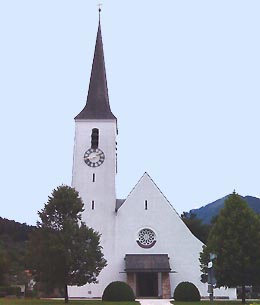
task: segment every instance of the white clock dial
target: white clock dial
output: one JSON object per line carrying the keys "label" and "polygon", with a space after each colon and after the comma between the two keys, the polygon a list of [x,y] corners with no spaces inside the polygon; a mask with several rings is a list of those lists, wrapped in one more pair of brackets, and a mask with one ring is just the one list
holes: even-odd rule
{"label": "white clock dial", "polygon": [[98,148],[91,148],[87,150],[84,155],[84,160],[87,165],[91,167],[97,167],[101,165],[104,162],[105,158],[104,152],[100,149]]}

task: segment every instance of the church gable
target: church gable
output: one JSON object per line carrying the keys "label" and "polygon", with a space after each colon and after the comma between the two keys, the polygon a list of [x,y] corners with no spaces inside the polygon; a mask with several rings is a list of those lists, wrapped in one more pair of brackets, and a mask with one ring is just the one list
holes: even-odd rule
{"label": "church gable", "polygon": [[[184,239],[186,244],[195,243],[199,253],[202,244],[189,230],[173,207],[147,173],[145,173],[130,193],[117,212],[116,217],[117,227],[119,231],[124,228],[128,228],[129,240],[127,241],[122,241],[122,242],[135,247],[131,249],[140,250],[135,241],[142,232],[142,230],[148,229],[155,233],[157,242],[154,247],[151,248],[152,251],[162,250],[168,242],[173,245],[183,244]],[[130,238],[131,233],[133,236]],[[129,243],[130,239],[132,242]]]}
{"label": "church gable", "polygon": [[[127,258],[127,255],[162,255],[169,258],[170,269],[174,272],[178,272],[174,276],[176,282],[190,279],[193,274],[199,274],[199,264],[198,262],[199,254],[202,248],[202,244],[190,231],[186,226],[178,214],[147,173],[145,173],[133,189],[119,209],[116,215],[116,228],[115,232],[116,248],[116,252],[119,258]],[[120,271],[124,271],[127,266],[125,266],[125,260],[121,260]],[[184,273],[189,269],[189,274]]]}
{"label": "church gable", "polygon": [[173,207],[158,187],[146,171],[129,194],[125,200],[118,200],[117,206],[117,210],[128,209],[128,205],[131,205],[130,209],[135,208],[147,210],[155,210],[162,201],[165,204],[177,214],[177,213]]}
{"label": "church gable", "polygon": [[165,221],[173,222],[171,221],[177,222],[186,227],[182,221],[178,214],[170,203],[166,198],[152,179],[146,172],[144,174],[132,190],[126,199],[119,207],[117,212],[120,219],[122,215],[127,215],[128,220],[132,218],[142,220],[142,223],[147,225],[158,222],[158,219],[161,217],[165,218]]}

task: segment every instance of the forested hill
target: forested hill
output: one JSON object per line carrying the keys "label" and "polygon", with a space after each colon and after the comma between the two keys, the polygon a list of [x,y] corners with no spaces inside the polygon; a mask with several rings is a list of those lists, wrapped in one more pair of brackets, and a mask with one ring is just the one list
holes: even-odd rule
{"label": "forested hill", "polygon": [[28,236],[30,232],[34,229],[34,226],[30,226],[24,223],[22,224],[13,220],[10,220],[0,217],[0,239],[1,241],[7,237],[8,235],[8,239],[9,239],[16,242],[23,242],[27,240],[28,240]]}
{"label": "forested hill", "polygon": [[[224,207],[224,202],[228,195],[224,197],[206,205],[200,208],[190,210],[189,214],[195,214],[197,218],[201,219],[203,223],[208,224],[210,224],[212,218],[219,214],[220,209]],[[260,199],[252,196],[244,196],[246,197],[240,196],[246,201],[247,201],[249,207],[253,209],[257,214],[260,214]]]}
{"label": "forested hill", "polygon": [[36,227],[30,226],[24,223],[22,224],[13,220],[4,219],[0,217],[0,255],[5,263],[4,265],[0,266],[5,271],[5,275],[1,274],[0,277],[0,285],[13,284],[19,284],[24,275],[24,270],[28,268],[28,263],[26,260],[26,243],[29,238],[30,233]]}

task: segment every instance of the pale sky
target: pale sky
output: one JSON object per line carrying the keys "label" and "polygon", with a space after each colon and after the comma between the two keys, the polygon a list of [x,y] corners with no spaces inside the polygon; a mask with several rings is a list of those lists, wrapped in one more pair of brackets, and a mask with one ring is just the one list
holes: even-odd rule
{"label": "pale sky", "polygon": [[[259,141],[260,83],[260,0],[215,0],[115,1],[102,0],[102,31],[111,109],[118,119],[119,132],[118,141],[118,153],[117,198],[125,198],[146,170],[179,214],[190,209],[204,205],[231,193],[234,189],[241,195],[260,196],[260,145]],[[86,100],[98,22],[97,1],[89,0],[68,1],[64,0],[9,0],[0,2],[0,79],[1,83],[0,96],[2,115],[0,122],[1,138],[1,194],[0,216],[33,225],[38,218],[37,211],[41,210],[52,190],[62,184],[71,184],[74,133],[74,117],[82,110]]]}

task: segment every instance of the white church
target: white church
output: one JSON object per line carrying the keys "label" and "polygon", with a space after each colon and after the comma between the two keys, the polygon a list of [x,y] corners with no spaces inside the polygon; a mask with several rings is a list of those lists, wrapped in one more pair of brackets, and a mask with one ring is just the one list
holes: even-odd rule
{"label": "white church", "polygon": [[[83,221],[90,227],[101,233],[101,243],[107,264],[98,277],[98,284],[90,284],[80,287],[73,286],[69,288],[69,297],[96,298],[101,297],[106,286],[113,281],[125,281],[131,286],[136,296],[140,298],[145,297],[171,298],[177,285],[184,280],[194,283],[203,297],[208,297],[207,286],[200,281],[199,253],[201,252],[203,244],[191,233],[173,207],[149,175],[145,172],[126,199],[117,199],[115,180],[117,169],[117,119],[111,110],[109,101],[100,22],[99,21],[93,62],[86,105],[83,109],[75,118],[75,134],[73,168],[72,186],[78,191],[84,203]],[[217,296],[236,298],[235,290],[220,288],[213,292]]]}

